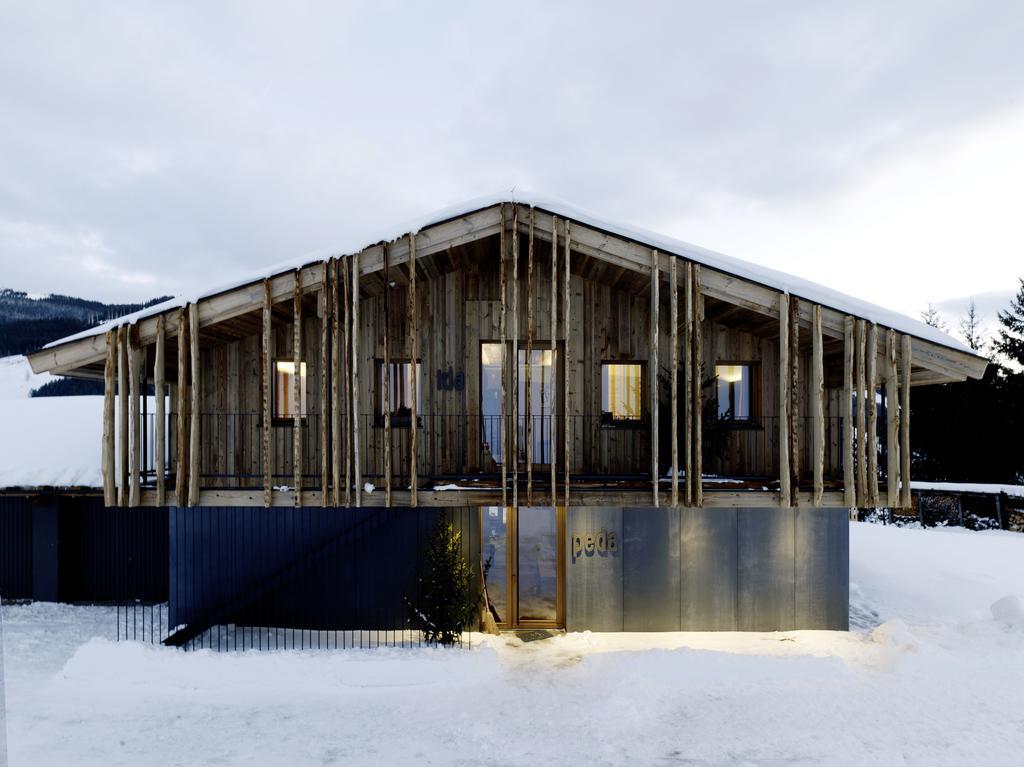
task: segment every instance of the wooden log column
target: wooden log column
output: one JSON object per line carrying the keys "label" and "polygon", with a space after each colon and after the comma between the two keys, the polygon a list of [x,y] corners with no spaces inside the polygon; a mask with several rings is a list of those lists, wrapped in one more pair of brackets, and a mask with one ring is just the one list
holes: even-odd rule
{"label": "wooden log column", "polygon": [[565,226],[563,265],[563,328],[565,359],[563,363],[563,441],[564,487],[564,506],[568,508],[570,500],[571,456],[570,412],[568,399],[570,371],[572,364],[570,331],[571,309],[570,291],[571,273],[570,269],[571,235],[571,222],[566,219]]}
{"label": "wooden log column", "polygon": [[854,452],[853,385],[855,320],[848,314],[844,320],[844,355],[842,409],[842,435],[844,490],[844,502],[848,509],[853,510],[856,506]]}
{"label": "wooden log column", "polygon": [[[552,227],[550,277],[550,330],[552,374],[552,381],[556,375],[558,359],[556,342],[558,321],[557,289],[558,233],[558,217],[552,216]],[[556,402],[552,401],[549,405],[549,425],[548,434],[549,440],[548,449],[550,472],[550,500],[552,508],[557,505],[556,470]],[[564,401],[567,392],[563,390],[562,397]]]}
{"label": "wooden log column", "polygon": [[339,308],[338,277],[339,261],[334,257],[330,262],[330,301],[331,363],[330,370],[331,392],[331,486],[332,490],[331,503],[332,507],[339,507],[342,501],[341,488],[342,436],[341,429],[342,407],[341,394],[344,383],[341,360],[343,350],[339,319]]}
{"label": "wooden log column", "polygon": [[166,410],[165,387],[166,383],[165,338],[165,316],[160,314],[157,318],[153,371],[155,403],[155,458],[154,462],[156,489],[156,506],[161,507],[166,506],[165,466],[166,444]]}
{"label": "wooden log column", "polygon": [[518,419],[519,415],[518,406],[518,393],[519,371],[518,359],[519,313],[518,267],[519,253],[518,206],[514,204],[513,209],[512,244],[512,264],[513,268],[512,277],[512,346],[511,407],[512,417],[511,440],[512,445],[510,458],[512,462],[513,472],[513,481],[512,502],[514,507],[518,508]]}
{"label": "wooden log column", "polygon": [[911,489],[910,404],[911,372],[912,360],[911,337],[903,333],[901,337],[900,417],[900,508],[907,509],[912,508]]}
{"label": "wooden log column", "polygon": [[900,461],[899,450],[900,423],[899,402],[899,384],[897,367],[896,332],[889,328],[886,339],[886,404],[887,426],[887,503],[890,508],[899,508],[900,499],[899,476]]}
{"label": "wooden log column", "polygon": [[679,465],[678,436],[678,370],[679,360],[678,337],[678,287],[677,260],[676,256],[670,256],[669,280],[670,284],[670,339],[671,349],[670,362],[671,452],[671,504],[674,509],[679,505],[678,481]]}
{"label": "wooden log column", "polygon": [[128,329],[129,384],[130,398],[129,409],[130,448],[129,465],[130,481],[128,506],[137,508],[141,499],[141,471],[142,449],[141,441],[140,380],[144,350],[139,348],[139,337],[137,325],[131,325]]}
{"label": "wooden log column", "polygon": [[320,360],[319,383],[320,404],[321,500],[322,507],[328,507],[330,503],[330,436],[333,414],[329,397],[328,380],[330,376],[329,360],[330,344],[330,305],[328,300],[329,284],[329,261],[323,261],[323,279],[318,298],[321,330],[320,345]]}
{"label": "wooden log column", "polygon": [[792,497],[791,491],[790,456],[791,442],[789,438],[790,408],[791,401],[789,389],[791,381],[790,368],[790,351],[789,334],[790,310],[789,312],[790,297],[788,293],[782,293],[779,298],[779,429],[780,505],[784,507],[790,505]]}
{"label": "wooden log column", "polygon": [[873,322],[868,325],[866,379],[866,397],[867,465],[866,469],[867,479],[867,505],[873,509],[879,505],[878,467],[877,396],[878,381],[877,370],[877,357],[878,353],[877,336],[877,325]]}
{"label": "wooden log column", "polygon": [[341,344],[343,397],[345,402],[343,432],[344,430],[344,503],[347,508],[352,502],[353,428],[355,417],[355,400],[352,395],[353,389],[351,370],[351,302],[350,279],[350,260],[344,257],[337,263],[342,272],[341,293],[339,305],[344,311],[343,335]]}
{"label": "wooden log column", "polygon": [[198,313],[198,304],[190,304],[188,309],[190,345],[191,398],[190,417],[189,485],[188,501],[190,506],[198,506],[200,497],[200,443],[201,385],[199,360],[200,352],[200,343]]}
{"label": "wooden log column", "polygon": [[273,469],[271,435],[273,413],[271,401],[272,397],[273,366],[272,353],[272,300],[270,279],[264,279],[264,298],[262,310],[261,359],[261,429],[262,451],[263,493],[265,507],[272,506],[273,480]]}
{"label": "wooden log column", "polygon": [[362,475],[359,428],[360,424],[359,404],[360,398],[358,367],[359,343],[359,284],[360,280],[359,253],[352,255],[351,270],[351,281],[352,285],[351,300],[350,342],[351,364],[351,400],[350,409],[353,421],[352,436],[353,474],[355,489],[355,507],[361,507],[362,485]]}
{"label": "wooden log column", "polygon": [[693,265],[690,261],[684,264],[684,366],[685,370],[684,389],[684,447],[683,454],[684,476],[684,504],[689,508],[693,502],[693,413],[692,408],[694,399],[693,384],[695,378],[694,371],[693,339],[694,333]]}
{"label": "wooden log column", "polygon": [[129,369],[127,329],[122,326],[117,329],[118,343],[118,450],[117,460],[118,470],[118,506],[124,506],[128,505],[129,485]]}
{"label": "wooden log column", "polygon": [[390,287],[389,246],[385,241],[382,245],[384,289],[382,301],[383,305],[383,338],[382,342],[383,360],[383,368],[382,383],[384,391],[383,403],[384,417],[384,437],[383,454],[385,489],[385,506],[390,508],[392,496],[392,476],[391,411],[392,407],[391,390],[391,370],[389,341],[390,329]]}
{"label": "wooden log column", "polygon": [[532,400],[532,374],[533,364],[532,360],[534,325],[533,318],[534,296],[533,281],[534,247],[535,209],[531,207],[529,225],[526,274],[527,332],[527,343],[525,359],[525,380],[524,384],[525,404],[526,476],[527,506],[533,506],[533,423]]}
{"label": "wooden log column", "polygon": [[407,304],[408,344],[409,356],[412,373],[410,413],[410,453],[409,457],[410,475],[410,505],[414,508],[418,506],[418,410],[419,382],[418,345],[418,328],[416,286],[416,239],[414,234],[409,234],[408,239],[408,285]]}
{"label": "wooden log column", "polygon": [[292,442],[293,452],[293,500],[295,508],[303,506],[302,493],[303,478],[302,423],[303,416],[302,399],[303,382],[301,373],[302,355],[302,307],[301,272],[297,269],[294,280],[293,315],[293,363],[292,390],[293,422]]}
{"label": "wooden log column", "polygon": [[702,429],[703,411],[703,335],[704,301],[701,283],[701,268],[699,264],[693,263],[693,307],[694,311],[693,344],[693,359],[694,377],[693,400],[692,404],[694,429],[693,448],[693,477],[692,500],[695,507],[703,507]]}
{"label": "wooden log column", "polygon": [[187,503],[188,458],[187,441],[188,422],[187,418],[188,368],[188,339],[187,314],[185,309],[179,309],[177,315],[178,338],[177,343],[177,380],[176,393],[177,397],[176,414],[177,423],[176,438],[176,473],[175,502],[178,507],[185,507]]}
{"label": "wooden log column", "polygon": [[824,452],[825,438],[823,350],[821,305],[814,304],[812,311],[812,330],[811,411],[813,422],[812,456],[813,472],[813,506],[821,506],[824,489]]}
{"label": "wooden log column", "polygon": [[104,493],[104,505],[111,508],[117,504],[117,490],[115,462],[116,458],[115,427],[115,414],[116,410],[115,395],[115,385],[118,352],[117,345],[117,330],[111,329],[106,332],[106,355],[104,371],[103,439],[102,444],[102,473]]}
{"label": "wooden log column", "polygon": [[660,306],[659,293],[660,273],[657,250],[651,250],[651,305],[650,314],[649,387],[649,403],[650,419],[652,503],[654,507],[659,507],[659,468],[658,451],[659,433],[658,429],[659,423],[658,381],[659,373],[659,312]]}
{"label": "wooden log column", "polygon": [[508,371],[507,322],[508,287],[506,277],[506,206],[502,204],[500,214],[499,249],[499,284],[501,304],[500,311],[501,367],[501,417],[500,421],[501,443],[502,507],[508,506],[507,472],[510,441],[508,423],[509,408],[507,379]]}
{"label": "wooden log column", "polygon": [[790,380],[789,391],[790,400],[788,434],[790,445],[790,490],[791,494],[790,506],[798,506],[798,495],[800,476],[800,423],[801,389],[799,383],[799,362],[800,358],[799,343],[799,299],[795,296],[790,296],[789,309],[790,314],[789,325],[789,376]]}
{"label": "wooden log column", "polygon": [[856,405],[856,432],[857,436],[856,445],[856,495],[858,508],[863,508],[867,506],[867,474],[866,469],[867,453],[865,380],[866,376],[866,322],[859,318],[856,322],[856,393],[855,397]]}

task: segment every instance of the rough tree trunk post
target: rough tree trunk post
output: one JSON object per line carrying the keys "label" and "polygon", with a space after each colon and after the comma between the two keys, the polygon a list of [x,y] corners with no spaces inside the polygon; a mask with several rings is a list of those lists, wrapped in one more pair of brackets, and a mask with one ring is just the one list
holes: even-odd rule
{"label": "rough tree trunk post", "polygon": [[813,505],[817,507],[822,503],[824,488],[824,457],[825,429],[823,395],[824,397],[824,388],[822,318],[821,305],[815,304],[812,310],[812,367],[811,402],[813,421],[812,459],[813,467]]}
{"label": "rough tree trunk post", "polygon": [[330,298],[331,362],[330,369],[331,391],[331,482],[332,490],[331,505],[338,508],[341,504],[341,448],[342,439],[341,428],[342,407],[341,394],[343,384],[341,359],[342,353],[339,318],[338,272],[339,260],[335,258],[330,261]]}
{"label": "rough tree trunk post", "polygon": [[385,241],[382,246],[384,289],[382,301],[383,305],[383,367],[382,384],[384,391],[383,403],[384,429],[383,461],[384,465],[385,495],[385,506],[390,508],[392,496],[392,472],[391,455],[392,451],[391,436],[391,411],[392,407],[391,388],[391,372],[389,340],[390,322],[390,288],[389,247]]}
{"label": "rough tree trunk post", "polygon": [[118,335],[118,413],[119,417],[118,428],[119,435],[118,466],[118,506],[127,506],[129,499],[129,396],[129,376],[128,339],[127,328],[123,325],[117,329]]}
{"label": "rough tree trunk post", "polygon": [[572,362],[570,352],[571,342],[570,338],[571,316],[570,286],[571,280],[570,264],[571,236],[571,225],[568,218],[565,223],[563,266],[563,318],[565,359],[563,363],[563,422],[564,506],[568,508],[570,499],[571,444],[570,425],[570,414],[568,397],[570,372]]}
{"label": "rough tree trunk post", "polygon": [[200,498],[200,443],[201,385],[199,360],[200,346],[198,304],[190,304],[188,308],[190,345],[191,393],[189,462],[189,506],[199,506]]}
{"label": "rough tree trunk post", "polygon": [[526,468],[527,480],[527,506],[533,506],[533,429],[532,394],[532,379],[533,323],[533,308],[534,300],[533,277],[535,209],[531,207],[529,224],[526,287],[527,319],[527,345],[526,350],[524,391],[525,407]]}
{"label": "rough tree trunk post", "polygon": [[658,404],[659,350],[659,311],[660,307],[659,292],[660,272],[658,260],[659,255],[657,250],[651,250],[651,293],[650,316],[649,398],[650,422],[652,503],[655,508],[659,506],[659,474],[658,445],[659,433]]}
{"label": "rough tree trunk post", "polygon": [[138,326],[133,324],[128,329],[128,335],[130,410],[130,474],[129,507],[138,507],[141,497],[141,462],[142,458],[140,398],[140,375],[143,369],[142,360],[146,350],[139,348],[139,337]]}
{"label": "rough tree trunk post", "polygon": [[911,491],[911,484],[910,411],[910,397],[912,356],[910,335],[902,334],[901,339],[901,357],[902,369],[901,373],[900,438],[900,506],[904,509],[912,508]]}
{"label": "rough tree trunk post", "polygon": [[359,253],[352,255],[351,272],[352,291],[351,296],[351,307],[350,342],[351,350],[352,402],[350,406],[353,422],[352,438],[353,456],[353,473],[355,488],[355,507],[361,507],[362,484],[362,474],[359,432],[360,419],[359,408],[360,398],[358,367],[359,343],[359,284],[360,280]]}
{"label": "rough tree trunk post", "polygon": [[295,507],[301,507],[303,503],[302,494],[302,474],[303,462],[302,439],[303,418],[302,397],[303,382],[301,373],[302,355],[302,307],[301,270],[296,270],[295,274],[293,308],[293,366],[294,370],[292,378],[293,420],[292,444],[293,450],[293,503]]}
{"label": "rough tree trunk post", "polygon": [[887,330],[886,352],[886,391],[887,435],[887,504],[890,509],[899,507],[899,468],[900,464],[899,445],[900,416],[899,409],[899,388],[895,331],[891,329]]}
{"label": "rough tree trunk post", "polygon": [[679,357],[678,342],[678,312],[677,259],[673,254],[670,258],[669,278],[670,282],[670,338],[671,350],[670,373],[671,431],[671,504],[674,509],[679,506],[678,483],[678,390],[677,382]]}
{"label": "rough tree trunk post", "polygon": [[499,428],[501,432],[501,469],[502,491],[502,507],[507,506],[507,471],[510,442],[509,438],[508,419],[509,412],[507,376],[508,372],[507,323],[506,317],[507,313],[506,250],[506,206],[502,204],[500,214],[499,255],[500,316],[501,360],[501,415]]}
{"label": "rough tree trunk post", "polygon": [[800,474],[800,457],[799,440],[800,410],[799,361],[800,357],[799,348],[799,298],[790,295],[789,309],[790,313],[789,330],[789,338],[790,350],[789,358],[790,368],[790,384],[789,391],[790,399],[789,422],[791,491],[790,505],[794,507],[798,506],[798,497]]}
{"label": "rough tree trunk post", "polygon": [[703,410],[703,335],[704,301],[701,284],[701,267],[696,262],[693,266],[694,348],[694,382],[693,401],[694,423],[693,458],[694,475],[692,495],[694,505],[699,508],[703,506],[702,430]]}
{"label": "rough tree trunk post", "polygon": [[407,307],[409,356],[411,369],[410,438],[410,453],[409,457],[410,473],[410,505],[414,508],[418,506],[418,468],[417,461],[418,439],[418,404],[419,388],[417,304],[416,295],[416,261],[415,234],[410,234],[408,238],[408,288]]}
{"label": "rough tree trunk post", "polygon": [[117,504],[117,494],[115,470],[116,447],[115,442],[115,414],[116,410],[115,395],[115,385],[117,361],[117,330],[111,329],[106,332],[106,355],[104,371],[104,396],[102,458],[102,472],[104,492],[104,505],[111,508]]}
{"label": "rough tree trunk post", "polygon": [[511,392],[512,418],[511,441],[512,445],[511,456],[513,471],[513,506],[518,508],[518,418],[519,414],[518,399],[519,368],[518,361],[519,315],[518,311],[519,307],[518,272],[519,250],[518,206],[514,204],[513,209],[512,244],[512,260],[513,264],[512,285],[512,363]]}
{"label": "rough tree trunk post", "polygon": [[856,487],[857,507],[862,508],[867,507],[867,474],[866,470],[867,450],[865,389],[866,367],[866,322],[862,319],[857,319],[856,324],[856,426],[857,433],[856,450]]}
{"label": "rough tree trunk post", "polygon": [[789,506],[791,501],[790,479],[790,449],[791,445],[789,437],[790,407],[789,387],[790,383],[789,304],[789,294],[781,293],[779,300],[780,305],[779,314],[779,449],[780,483],[780,506]]}
{"label": "rough tree trunk post", "polygon": [[692,262],[684,262],[684,375],[684,447],[683,454],[684,476],[684,505],[689,508],[693,503],[693,404],[695,397],[693,392],[694,380],[694,362],[693,347],[694,325],[693,266]]}
{"label": "rough tree trunk post", "polygon": [[854,347],[854,332],[855,322],[853,317],[846,315],[844,323],[844,355],[842,409],[843,473],[844,481],[844,502],[852,516],[856,507],[854,455],[853,389]]}
{"label": "rough tree trunk post", "polygon": [[178,336],[177,343],[177,397],[176,470],[176,506],[181,507],[187,506],[187,476],[188,464],[186,439],[188,424],[187,418],[188,366],[188,334],[186,310],[183,308],[178,310],[177,317]]}
{"label": "rough tree trunk post", "polygon": [[330,335],[328,291],[329,287],[329,272],[328,261],[323,261],[323,279],[318,299],[321,329],[320,350],[319,392],[320,396],[320,433],[321,507],[329,507],[330,477],[330,429],[332,413],[330,407],[328,383],[329,373],[329,358]]}
{"label": "rough tree trunk post", "polygon": [[165,346],[165,320],[164,315],[157,316],[154,366],[155,426],[155,459],[154,463],[156,487],[156,507],[166,506],[165,465],[166,435],[166,410],[165,389],[166,377]]}
{"label": "rough tree trunk post", "polygon": [[351,375],[351,342],[350,259],[343,257],[338,263],[342,270],[341,296],[339,304],[344,310],[343,336],[341,346],[343,372],[342,379],[345,404],[344,417],[344,503],[347,508],[352,502],[352,494],[353,458],[352,454],[353,436],[353,427],[355,419],[355,401],[352,396],[353,386]]}
{"label": "rough tree trunk post", "polygon": [[264,299],[262,311],[262,340],[261,349],[262,357],[261,372],[261,424],[263,491],[265,507],[271,507],[272,501],[273,485],[272,481],[273,473],[271,439],[271,433],[273,412],[271,402],[272,395],[273,367],[271,342],[272,322],[272,296],[270,280],[264,279]]}
{"label": "rough tree trunk post", "polygon": [[879,497],[878,478],[878,465],[877,402],[877,325],[872,322],[868,326],[866,378],[867,436],[867,503],[869,507],[874,508],[878,506]]}
{"label": "rough tree trunk post", "polygon": [[[550,289],[550,313],[551,321],[550,330],[551,352],[551,374],[553,382],[557,373],[557,327],[558,321],[557,286],[558,217],[552,216],[552,223]],[[552,507],[557,506],[556,471],[556,408],[557,396],[549,405],[549,427],[548,431],[549,441],[548,449],[550,470],[550,498]],[[567,395],[563,390],[562,398]],[[556,388],[553,383],[552,389]]]}

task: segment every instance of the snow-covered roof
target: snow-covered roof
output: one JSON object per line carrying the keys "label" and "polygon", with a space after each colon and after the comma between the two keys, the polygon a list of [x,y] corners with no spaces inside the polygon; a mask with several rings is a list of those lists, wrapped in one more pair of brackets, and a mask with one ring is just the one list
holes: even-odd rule
{"label": "snow-covered roof", "polygon": [[155,315],[334,256],[352,255],[380,242],[391,242],[431,226],[506,202],[513,202],[538,208],[567,219],[691,260],[709,268],[740,277],[776,290],[789,293],[804,299],[955,350],[977,356],[969,347],[944,332],[921,321],[797,276],[710,250],[690,243],[600,217],[555,198],[517,191],[513,195],[507,192],[473,199],[376,233],[357,234],[335,246],[287,260],[244,276],[230,283],[197,290],[48,344],[44,349],[103,333],[109,329]]}
{"label": "snow-covered roof", "polygon": [[920,490],[941,492],[960,493],[1003,494],[1016,497],[1024,497],[1024,486],[1016,485],[980,483],[931,482],[911,480],[911,486],[912,490]]}

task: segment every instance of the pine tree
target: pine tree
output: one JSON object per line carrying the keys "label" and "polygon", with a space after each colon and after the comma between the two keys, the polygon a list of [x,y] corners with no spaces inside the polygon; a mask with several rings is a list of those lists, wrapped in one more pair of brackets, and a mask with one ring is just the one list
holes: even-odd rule
{"label": "pine tree", "polygon": [[928,325],[943,331],[948,329],[946,324],[937,310],[931,302],[929,302],[925,311],[921,312],[922,320]]}
{"label": "pine tree", "polygon": [[1001,326],[998,337],[995,342],[995,349],[1002,358],[1004,362],[1008,362],[1016,366],[1018,372],[1024,369],[1024,277],[1022,277],[1017,292],[1011,300],[1009,311],[998,311],[998,318]]}
{"label": "pine tree", "polygon": [[420,579],[420,593],[416,604],[411,606],[421,623],[425,640],[443,645],[451,645],[460,640],[462,632],[469,628],[476,615],[480,602],[480,594],[474,586],[473,569],[462,550],[462,532],[455,530],[451,522],[441,515],[436,524],[427,549],[423,575]]}
{"label": "pine tree", "polygon": [[968,346],[975,351],[981,351],[984,344],[981,334],[980,319],[976,309],[976,305],[973,297],[970,301],[966,315],[960,322],[960,330]]}

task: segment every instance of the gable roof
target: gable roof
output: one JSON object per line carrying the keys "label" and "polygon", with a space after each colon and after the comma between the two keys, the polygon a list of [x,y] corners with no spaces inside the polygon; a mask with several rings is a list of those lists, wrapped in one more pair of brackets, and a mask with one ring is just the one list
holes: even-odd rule
{"label": "gable roof", "polygon": [[[373,235],[358,235],[338,245],[290,259],[249,274],[228,284],[197,290],[47,344],[46,350],[104,334],[108,329],[128,324],[238,289],[330,258],[356,254],[381,243],[396,242],[410,234],[418,234],[439,225],[506,203],[525,205],[614,236],[698,263],[707,268],[731,275],[772,290],[791,294],[808,302],[861,318],[975,359],[983,372],[986,360],[957,339],[921,321],[797,276],[710,250],[687,242],[599,217],[557,199],[529,193],[518,192],[514,194],[505,193],[476,198],[438,211]],[[40,351],[29,357],[36,371],[52,369],[39,359]]]}

